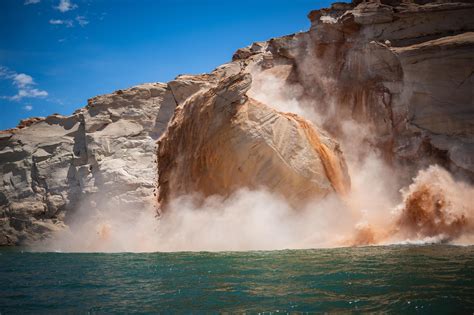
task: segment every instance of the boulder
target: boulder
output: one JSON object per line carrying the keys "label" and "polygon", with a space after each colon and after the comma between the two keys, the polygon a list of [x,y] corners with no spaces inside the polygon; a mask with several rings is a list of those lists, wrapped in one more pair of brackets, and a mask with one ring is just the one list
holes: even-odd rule
{"label": "boulder", "polygon": [[251,88],[251,75],[242,73],[229,77],[217,86],[202,94],[197,95],[178,107],[166,133],[159,139],[158,154],[159,202],[164,210],[171,199],[184,195],[198,193],[205,197],[213,195],[227,196],[241,188],[264,188],[282,195],[294,205],[300,205],[311,199],[320,198],[332,192],[344,194],[349,190],[350,182],[344,158],[338,144],[325,133],[304,119],[293,114],[279,112],[266,105],[248,97],[245,93]]}

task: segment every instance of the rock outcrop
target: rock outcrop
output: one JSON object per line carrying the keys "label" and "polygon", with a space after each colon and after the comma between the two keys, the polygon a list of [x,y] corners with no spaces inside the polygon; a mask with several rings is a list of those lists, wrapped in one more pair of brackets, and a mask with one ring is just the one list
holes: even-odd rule
{"label": "rock outcrop", "polygon": [[474,105],[473,101],[474,45],[474,4],[470,1],[383,1],[336,3],[328,9],[317,10],[310,13],[311,29],[307,32],[270,40],[265,51],[253,54],[252,59],[260,58],[263,62],[265,54],[271,53],[275,64],[291,64],[291,83],[299,85],[304,92],[300,96],[300,100],[309,99],[314,109],[326,119],[323,125],[331,134],[341,138],[341,122],[349,120],[357,121],[372,130],[366,140],[383,153],[388,161],[411,168],[410,178],[420,166],[439,163],[457,175],[474,181]]}
{"label": "rock outcrop", "polygon": [[7,245],[36,240],[64,227],[67,215],[82,208],[93,207],[100,207],[103,202],[126,205],[132,211],[138,211],[153,199],[153,191],[156,185],[154,173],[155,165],[155,142],[165,129],[174,111],[176,104],[170,87],[164,84],[145,84],[133,88],[90,99],[86,107],[67,117],[57,115],[21,122],[18,128],[5,131],[0,134],[0,175],[2,180],[0,194],[0,244]]}
{"label": "rock outcrop", "polygon": [[[100,207],[104,202],[136,211],[156,204],[155,189],[159,186],[159,199],[164,205],[173,197],[184,193],[227,194],[240,186],[255,187],[262,185],[279,192],[293,202],[324,195],[333,190],[342,194],[348,189],[348,178],[339,146],[333,139],[341,140],[348,137],[342,121],[362,123],[368,133],[349,136],[349,142],[368,144],[394,166],[407,168],[409,178],[421,167],[434,163],[440,164],[453,174],[474,182],[474,106],[473,102],[474,44],[474,4],[470,1],[408,1],[386,0],[357,2],[337,3],[326,9],[310,12],[311,27],[308,31],[256,43],[236,51],[230,63],[221,66],[208,74],[180,76],[168,83],[146,84],[91,99],[86,107],[67,117],[56,115],[22,121],[17,128],[0,132],[0,245],[13,245],[40,239],[67,225],[69,216],[85,207]],[[253,99],[249,89],[257,90],[258,77],[275,76],[293,88],[288,92],[298,105],[315,113],[318,118],[310,122],[295,115],[277,111],[274,104]],[[164,133],[156,156],[156,142]]]}
{"label": "rock outcrop", "polygon": [[198,93],[178,107],[166,133],[160,138],[158,152],[159,202],[164,208],[170,199],[189,194],[199,193],[206,197],[212,195],[228,196],[240,188],[256,189],[262,187],[284,196],[294,204],[300,204],[309,199],[321,197],[333,191],[343,194],[348,191],[350,184],[346,165],[338,144],[322,131],[316,129],[307,121],[293,114],[279,112],[264,104],[249,98],[246,94],[252,83],[250,74],[237,74],[222,81],[215,87],[203,93]]}

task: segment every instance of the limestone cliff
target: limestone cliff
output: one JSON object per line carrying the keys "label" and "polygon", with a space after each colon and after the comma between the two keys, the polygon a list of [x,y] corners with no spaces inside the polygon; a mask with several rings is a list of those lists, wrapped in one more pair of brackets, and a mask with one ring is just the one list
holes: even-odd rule
{"label": "limestone cliff", "polygon": [[[310,12],[311,27],[308,31],[256,43],[236,51],[231,61],[208,74],[180,76],[167,84],[157,83],[145,84],[90,99],[87,106],[66,117],[58,115],[22,121],[17,128],[0,132],[0,245],[10,245],[37,240],[67,225],[69,216],[85,207],[101,207],[103,203],[128,207],[132,212],[154,205],[157,198],[153,194],[159,183],[159,200],[164,204],[175,195],[196,192],[206,195],[225,194],[242,185],[252,187],[265,186],[294,201],[323,196],[332,190],[342,194],[350,186],[338,141],[351,144],[343,121],[362,123],[369,132],[358,136],[374,150],[378,150],[393,166],[406,168],[408,178],[421,167],[434,163],[440,164],[452,173],[469,181],[474,181],[474,106],[473,102],[474,44],[474,5],[472,1],[386,0],[362,2],[358,0],[351,3],[335,3],[331,7]],[[292,88],[285,92],[303,109],[314,112],[316,118],[311,121],[277,110],[278,106],[253,96],[259,88],[258,81],[268,76],[276,78]],[[157,156],[156,142],[161,137]]]}

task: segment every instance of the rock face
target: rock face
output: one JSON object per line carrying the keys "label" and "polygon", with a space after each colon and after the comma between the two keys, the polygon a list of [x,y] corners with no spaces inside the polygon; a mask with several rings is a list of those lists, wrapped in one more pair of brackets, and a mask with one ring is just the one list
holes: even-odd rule
{"label": "rock face", "polygon": [[43,118],[32,118],[20,122],[17,128],[0,132],[0,177],[2,181],[0,188],[0,245],[12,245],[32,242],[48,236],[53,232],[64,228],[70,215],[85,208],[115,207],[132,211],[140,211],[145,207],[156,207],[154,193],[156,186],[156,141],[166,129],[177,105],[199,90],[207,88],[225,76],[241,71],[239,64],[221,66],[210,74],[195,76],[181,76],[166,84],[159,83],[145,84],[90,99],[87,106],[67,117],[54,115]]}
{"label": "rock face", "polygon": [[165,129],[176,105],[170,87],[164,84],[147,84],[91,99],[86,108],[80,110],[68,117],[53,115],[43,119],[34,119],[22,122],[19,128],[5,131],[0,134],[0,174],[2,181],[0,193],[0,244],[14,244],[38,239],[47,235],[52,231],[63,228],[67,215],[84,207],[98,207],[105,201],[129,206],[131,210],[143,208],[152,198],[155,182],[153,170],[155,166],[154,159],[155,141]]}
{"label": "rock face", "polygon": [[377,2],[359,2],[348,4],[336,3],[331,8],[314,11],[309,14],[312,25],[310,31],[268,41],[267,51],[271,52],[275,63],[286,63],[291,65],[292,83],[300,86],[304,92],[301,98],[311,99],[317,112],[327,117],[324,127],[337,137],[341,135],[341,121],[354,120],[369,127],[377,137],[365,139],[383,152],[388,161],[417,169],[420,165],[441,164],[452,172],[469,180],[474,180],[474,123],[473,85],[474,61],[473,53],[474,49],[474,4],[470,1],[445,1],[441,2],[423,1],[383,1]]}
{"label": "rock face", "polygon": [[350,185],[346,166],[338,144],[321,131],[315,129],[311,124],[295,115],[279,112],[266,105],[249,98],[245,93],[250,89],[252,81],[250,74],[237,74],[222,81],[215,88],[195,95],[177,109],[167,131],[160,140],[158,149],[159,201],[164,208],[171,198],[186,194],[201,193],[204,197],[216,194],[226,196],[240,188],[246,187],[252,189],[263,187],[282,195],[295,204],[301,203],[306,200],[323,196],[334,190],[341,194],[347,192]]}
{"label": "rock face", "polygon": [[[164,206],[170,199],[183,193],[226,194],[241,186],[257,187],[262,185],[279,192],[293,202],[324,195],[331,191],[342,193],[349,188],[348,178],[340,149],[334,140],[347,136],[342,121],[362,123],[369,132],[357,136],[383,154],[390,163],[415,171],[428,164],[437,163],[467,180],[474,181],[474,106],[473,102],[474,44],[474,4],[470,1],[409,1],[386,0],[362,2],[358,0],[351,3],[337,3],[326,9],[312,11],[309,15],[311,27],[309,31],[256,43],[236,51],[230,63],[220,66],[209,74],[180,76],[169,83],[146,84],[91,99],[86,107],[67,117],[56,115],[22,121],[17,128],[0,132],[0,245],[10,245],[37,240],[67,225],[69,216],[85,207],[100,207],[104,203],[128,207],[132,212],[155,204],[154,190],[159,183],[159,199]],[[322,118],[311,123],[295,115],[276,111],[275,104],[254,100],[249,90],[257,89],[258,77],[272,75],[293,88],[288,92],[294,101]],[[156,156],[156,142],[162,136]]]}

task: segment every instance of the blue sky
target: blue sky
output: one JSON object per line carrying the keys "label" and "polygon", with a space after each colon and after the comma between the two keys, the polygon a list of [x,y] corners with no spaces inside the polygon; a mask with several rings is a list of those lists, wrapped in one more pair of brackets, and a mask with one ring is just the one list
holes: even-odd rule
{"label": "blue sky", "polygon": [[56,112],[67,116],[76,109],[85,105],[88,98],[146,82],[166,82],[181,74],[187,73],[191,74],[208,72],[217,66],[229,61],[234,51],[251,43],[308,29],[310,24],[306,16],[310,10],[328,6],[331,1],[289,0],[234,1],[204,0],[199,1],[121,0],[0,0],[0,130],[16,126],[19,120],[33,116],[46,116]]}

